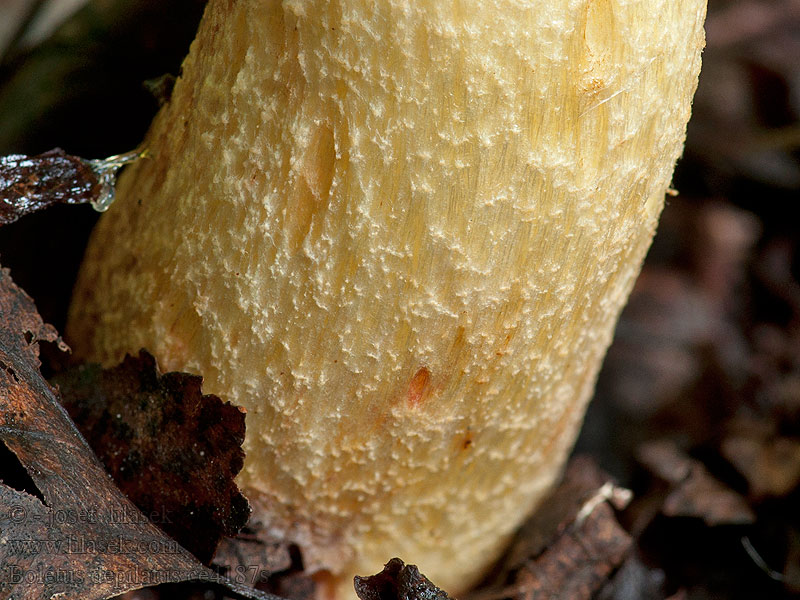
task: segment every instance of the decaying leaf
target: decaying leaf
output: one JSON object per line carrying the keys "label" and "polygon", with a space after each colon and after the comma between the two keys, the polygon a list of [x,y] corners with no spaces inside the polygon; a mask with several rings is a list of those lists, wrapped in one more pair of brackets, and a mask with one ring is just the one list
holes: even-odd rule
{"label": "decaying leaf", "polygon": [[666,577],[663,570],[646,566],[637,552],[632,552],[610,580],[597,595],[597,600],[664,600],[666,596],[664,589],[664,585]]}
{"label": "decaying leaf", "polygon": [[266,589],[280,596],[289,600],[317,600],[320,596],[318,591],[320,587],[315,579],[307,573],[300,570],[283,573],[275,577],[270,578],[269,584]]}
{"label": "decaying leaf", "polygon": [[755,522],[755,515],[742,496],[711,475],[702,463],[683,453],[674,442],[657,440],[642,445],[639,452],[639,460],[652,472],[673,486],[661,509],[667,517],[700,517],[708,526],[749,524]]}
{"label": "decaying leaf", "polygon": [[800,483],[800,438],[779,435],[772,421],[741,417],[732,421],[729,432],[721,443],[721,454],[748,480],[750,496],[757,501],[769,497],[780,497],[790,494]]}
{"label": "decaying leaf", "polygon": [[41,498],[0,484],[0,599],[39,600],[45,598],[105,599],[123,592],[159,583],[198,580],[220,583],[241,596],[276,600],[274,596],[254,591],[223,579],[200,563],[187,551],[160,531],[118,490],[71,421],[59,402],[56,393],[39,374],[38,340],[61,342],[55,330],[42,322],[30,298],[14,285],[7,270],[0,271],[0,439],[26,469]]}
{"label": "decaying leaf", "polygon": [[84,365],[59,375],[54,381],[59,387],[65,407],[95,452],[124,493],[146,514],[155,515],[158,525],[203,562],[209,562],[219,541],[224,536],[233,536],[246,524],[249,514],[249,505],[234,483],[234,478],[241,469],[244,456],[241,446],[245,430],[244,411],[211,395],[203,395],[201,389],[202,377],[181,373],[160,374],[154,358],[144,350],[136,357],[127,356],[119,366],[104,370],[96,365]]}
{"label": "decaying leaf", "polygon": [[449,595],[429,581],[425,576],[421,574],[415,565],[406,565],[400,558],[392,558],[384,567],[382,572],[373,576],[365,577],[355,577],[355,589],[358,596],[361,600],[451,600]]}
{"label": "decaying leaf", "polygon": [[240,579],[251,585],[291,600],[317,600],[320,596],[318,590],[324,586],[324,579],[314,578],[306,569],[300,547],[283,538],[276,536],[268,521],[263,520],[263,515],[254,510],[248,523],[236,537],[229,537],[222,540],[214,556],[213,566],[226,575]]}
{"label": "decaying leaf", "polygon": [[604,502],[599,504],[583,519],[578,520],[541,555],[528,562],[516,575],[516,598],[533,600],[558,597],[589,600],[623,561],[632,544],[632,540],[625,530],[617,523],[610,505]]}
{"label": "decaying leaf", "polygon": [[632,539],[616,520],[612,506],[621,510],[630,498],[630,491],[614,486],[589,457],[578,456],[569,463],[562,483],[554,490],[520,531],[508,554],[496,583],[474,593],[470,600],[497,600],[503,598],[526,600],[557,598],[590,599],[606,582],[615,569],[621,565],[631,547]]}
{"label": "decaying leaf", "polygon": [[113,199],[113,186],[118,168],[140,157],[138,152],[117,156],[104,160],[87,160],[67,154],[61,149],[57,148],[36,156],[12,155],[0,157],[0,226],[10,223],[25,215],[55,204],[92,204],[99,210],[104,210]]}
{"label": "decaying leaf", "polygon": [[214,564],[232,571],[239,569],[248,568],[253,565],[257,565],[260,571],[258,579],[290,569],[292,565],[292,559],[289,544],[277,539],[265,540],[258,536],[245,532],[241,532],[234,538],[226,538],[222,540],[214,556]]}
{"label": "decaying leaf", "polygon": [[0,157],[0,226],[12,222],[24,215],[53,204],[66,203],[72,204],[87,203],[100,193],[100,183],[96,175],[87,163],[78,157],[67,155],[62,149],[55,149],[37,156],[13,155]]}
{"label": "decaying leaf", "polygon": [[532,558],[540,555],[572,525],[582,508],[589,499],[595,497],[597,492],[608,482],[608,478],[588,456],[577,456],[570,461],[561,484],[550,493],[548,497],[536,511],[523,525],[512,543],[504,561],[505,574],[518,569]]}

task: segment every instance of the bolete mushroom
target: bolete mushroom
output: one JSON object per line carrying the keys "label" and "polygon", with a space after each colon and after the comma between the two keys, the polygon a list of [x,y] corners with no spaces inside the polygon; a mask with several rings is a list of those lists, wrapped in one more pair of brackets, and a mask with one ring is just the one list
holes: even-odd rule
{"label": "bolete mushroom", "polygon": [[651,240],[683,141],[700,65],[706,0],[211,0],[170,101],[159,113],[145,141],[151,157],[128,169],[119,184],[118,199],[94,231],[74,296],[67,336],[79,356],[108,364],[143,346],[154,352],[163,368],[202,373],[206,390],[247,409],[246,461],[239,482],[276,533],[301,544],[308,569],[327,571],[349,588],[353,573],[371,574],[393,555],[415,563],[434,581],[456,594],[477,580],[557,476],[576,435],[604,352]]}

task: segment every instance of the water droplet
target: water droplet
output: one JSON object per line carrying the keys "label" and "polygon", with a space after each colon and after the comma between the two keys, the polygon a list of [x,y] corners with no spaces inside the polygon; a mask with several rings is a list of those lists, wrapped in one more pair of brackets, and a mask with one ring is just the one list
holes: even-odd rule
{"label": "water droplet", "polygon": [[89,166],[97,177],[101,187],[98,197],[91,203],[94,209],[99,212],[105,212],[111,205],[115,198],[115,185],[118,172],[124,166],[132,163],[145,156],[146,152],[139,149],[126,153],[109,157],[105,159],[87,161]]}

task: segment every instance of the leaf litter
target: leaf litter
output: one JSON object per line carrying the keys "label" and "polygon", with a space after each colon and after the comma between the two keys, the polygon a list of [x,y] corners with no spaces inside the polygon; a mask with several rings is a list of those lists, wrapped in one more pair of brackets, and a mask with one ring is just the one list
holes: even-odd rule
{"label": "leaf litter", "polygon": [[39,373],[39,341],[55,342],[63,350],[67,349],[54,328],[43,323],[29,297],[13,283],[7,270],[0,269],[0,399],[0,440],[25,469],[39,496],[0,484],[0,599],[33,600],[48,598],[105,599],[127,591],[162,583],[197,580],[222,585],[238,596],[273,600],[277,597],[255,590],[217,575],[149,521],[115,485],[59,403],[57,392]]}
{"label": "leaf litter", "polygon": [[234,536],[247,522],[250,511],[248,503],[233,480],[243,466],[244,453],[241,447],[245,432],[245,416],[243,410],[201,391],[202,377],[181,373],[160,373],[153,356],[143,350],[135,357],[127,356],[119,366],[107,370],[95,365],[83,365],[59,374],[50,382],[58,385],[64,406],[123,493],[168,534],[206,564],[211,560],[218,543],[223,536]]}
{"label": "leaf litter", "polygon": [[0,226],[12,223],[23,216],[56,204],[90,204],[100,212],[105,211],[113,201],[116,176],[121,167],[142,158],[143,152],[137,151],[110,157],[104,160],[88,160],[67,154],[60,147],[36,156],[10,155],[0,157]]}

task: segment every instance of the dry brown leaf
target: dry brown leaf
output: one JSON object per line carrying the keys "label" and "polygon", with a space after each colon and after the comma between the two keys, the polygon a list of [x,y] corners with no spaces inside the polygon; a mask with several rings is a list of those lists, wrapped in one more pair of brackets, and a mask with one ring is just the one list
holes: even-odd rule
{"label": "dry brown leaf", "polygon": [[755,514],[742,496],[711,475],[702,463],[683,453],[674,442],[667,440],[658,440],[641,445],[639,451],[639,460],[654,474],[672,486],[662,506],[662,513],[669,517],[700,517],[708,526],[749,524],[755,522]]}
{"label": "dry brown leaf", "polygon": [[71,421],[58,400],[56,393],[39,374],[38,341],[53,341],[63,345],[53,327],[43,323],[29,297],[13,283],[7,270],[0,269],[0,439],[25,468],[41,497],[0,485],[0,599],[35,600],[55,598],[97,600],[158,583],[196,580],[217,582],[246,597],[276,600],[274,596],[253,591],[237,583],[225,580],[198,562],[191,554],[161,532],[118,490]]}
{"label": "dry brown leaf", "polygon": [[609,577],[623,562],[632,544],[631,536],[617,523],[612,506],[621,510],[630,498],[630,492],[614,486],[590,458],[580,455],[570,461],[562,483],[553,491],[519,532],[507,556],[500,580],[493,585],[476,591],[470,596],[470,600],[496,600],[507,598],[530,600],[565,598],[572,600],[590,599],[607,582]]}

